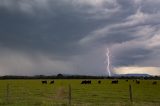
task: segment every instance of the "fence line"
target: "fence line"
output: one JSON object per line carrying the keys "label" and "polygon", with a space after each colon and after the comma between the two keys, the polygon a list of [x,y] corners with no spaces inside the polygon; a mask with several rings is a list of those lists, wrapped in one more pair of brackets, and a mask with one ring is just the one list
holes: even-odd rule
{"label": "fence line", "polygon": [[7,82],[6,89],[6,103],[9,103],[9,95],[10,91],[9,88],[10,87],[8,83]]}
{"label": "fence line", "polygon": [[[112,105],[117,104],[113,102],[108,103],[104,101],[104,103],[101,103],[102,99],[107,100],[114,98],[114,99],[117,103],[118,105],[118,101],[122,104],[125,105],[125,102],[133,104],[135,104],[137,98],[135,98],[136,96],[135,91],[136,93],[135,86],[140,87],[142,86],[140,85],[134,85],[133,83],[128,86],[128,82],[123,89],[118,87],[121,83],[117,84],[106,83],[106,85],[95,83],[87,85],[83,85],[79,83],[77,85],[65,84],[58,85],[54,84],[49,84],[45,85],[41,84],[42,83],[36,85],[35,88],[32,88],[32,85],[26,86],[10,83],[5,84],[5,86],[1,86],[2,90],[0,88],[0,95],[5,95],[4,97],[0,97],[0,105],[2,105],[2,101],[4,98],[5,103],[5,105],[9,104],[9,105],[13,103],[13,105],[11,106],[20,106],[15,104],[24,104],[23,106],[41,105],[42,106],[63,106],[61,105],[68,106],[95,106],[93,105],[97,100],[97,105],[100,104],[99,106],[101,106]],[[58,88],[64,88],[59,90],[62,94],[60,96],[62,95],[62,98],[56,98],[56,89]],[[104,89],[99,89],[104,86],[106,88]],[[79,85],[80,89],[75,86]],[[151,86],[158,87],[155,85],[149,85]],[[112,89],[111,92],[108,90]],[[79,96],[74,96],[76,95],[81,95]],[[85,99],[82,98],[85,97]],[[122,92],[121,94],[119,93]],[[118,99],[121,98],[123,99]],[[123,100],[121,101],[118,100]]]}
{"label": "fence line", "polygon": [[71,95],[71,85],[69,83],[69,91],[67,92],[69,92],[68,96],[69,102],[69,106],[71,106],[71,98],[72,100]]}
{"label": "fence line", "polygon": [[132,87],[130,83],[129,85],[129,89],[130,101],[133,102],[132,93]]}

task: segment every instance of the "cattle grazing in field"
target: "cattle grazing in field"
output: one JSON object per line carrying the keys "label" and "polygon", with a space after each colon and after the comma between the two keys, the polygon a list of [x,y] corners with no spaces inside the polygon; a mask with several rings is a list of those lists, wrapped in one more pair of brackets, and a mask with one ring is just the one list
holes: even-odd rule
{"label": "cattle grazing in field", "polygon": [[118,80],[112,80],[111,84],[118,84]]}
{"label": "cattle grazing in field", "polygon": [[40,82],[42,82],[42,84],[47,84],[47,81],[45,80]]}
{"label": "cattle grazing in field", "polygon": [[85,80],[80,83],[82,84],[91,84],[91,80]]}
{"label": "cattle grazing in field", "polygon": [[54,80],[53,80],[49,82],[51,83],[49,84],[54,84]]}
{"label": "cattle grazing in field", "polygon": [[153,81],[152,84],[155,85],[157,84],[157,81]]}
{"label": "cattle grazing in field", "polygon": [[84,81],[82,81],[81,84],[86,84],[86,80]]}
{"label": "cattle grazing in field", "polygon": [[136,84],[140,84],[140,81],[138,80],[136,80]]}
{"label": "cattle grazing in field", "polygon": [[91,84],[91,80],[88,80],[87,83],[90,84]]}
{"label": "cattle grazing in field", "polygon": [[99,79],[98,84],[101,84],[101,81]]}

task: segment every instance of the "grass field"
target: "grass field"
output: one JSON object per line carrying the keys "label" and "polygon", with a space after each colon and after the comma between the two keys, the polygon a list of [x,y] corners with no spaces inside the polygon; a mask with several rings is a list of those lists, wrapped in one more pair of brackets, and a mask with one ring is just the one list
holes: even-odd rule
{"label": "grass field", "polygon": [[[71,87],[71,105],[74,106],[160,106],[160,81],[158,81],[157,85],[152,85],[153,80],[142,80],[141,79],[140,84],[137,84],[131,80],[130,79],[127,83],[125,80],[119,80],[119,84],[111,84],[111,80],[105,79],[103,79],[101,84],[96,83],[99,80],[92,80],[92,84],[85,85],[81,84],[80,84],[82,80],[53,80],[56,82],[53,84],[42,84],[41,81],[43,80],[0,80],[0,105],[3,106],[69,106],[68,102],[69,102],[68,96],[69,92],[69,87],[68,86],[70,83]],[[129,95],[129,84],[132,84],[133,102],[130,102]]]}

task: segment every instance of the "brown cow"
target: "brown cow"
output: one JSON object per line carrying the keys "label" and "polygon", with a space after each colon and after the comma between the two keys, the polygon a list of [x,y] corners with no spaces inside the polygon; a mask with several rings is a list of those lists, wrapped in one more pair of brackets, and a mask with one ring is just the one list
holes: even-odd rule
{"label": "brown cow", "polygon": [[155,85],[157,84],[157,81],[153,81],[152,84]]}
{"label": "brown cow", "polygon": [[140,81],[138,80],[136,80],[136,84],[140,84]]}

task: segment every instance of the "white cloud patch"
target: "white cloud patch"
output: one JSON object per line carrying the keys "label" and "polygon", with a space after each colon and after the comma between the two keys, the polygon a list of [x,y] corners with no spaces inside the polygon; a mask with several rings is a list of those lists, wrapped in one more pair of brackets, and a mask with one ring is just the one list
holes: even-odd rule
{"label": "white cloud patch", "polygon": [[156,48],[157,46],[157,50],[160,46],[160,41],[159,43],[160,39],[160,33],[159,33],[155,35],[148,41],[148,46],[151,48]]}

